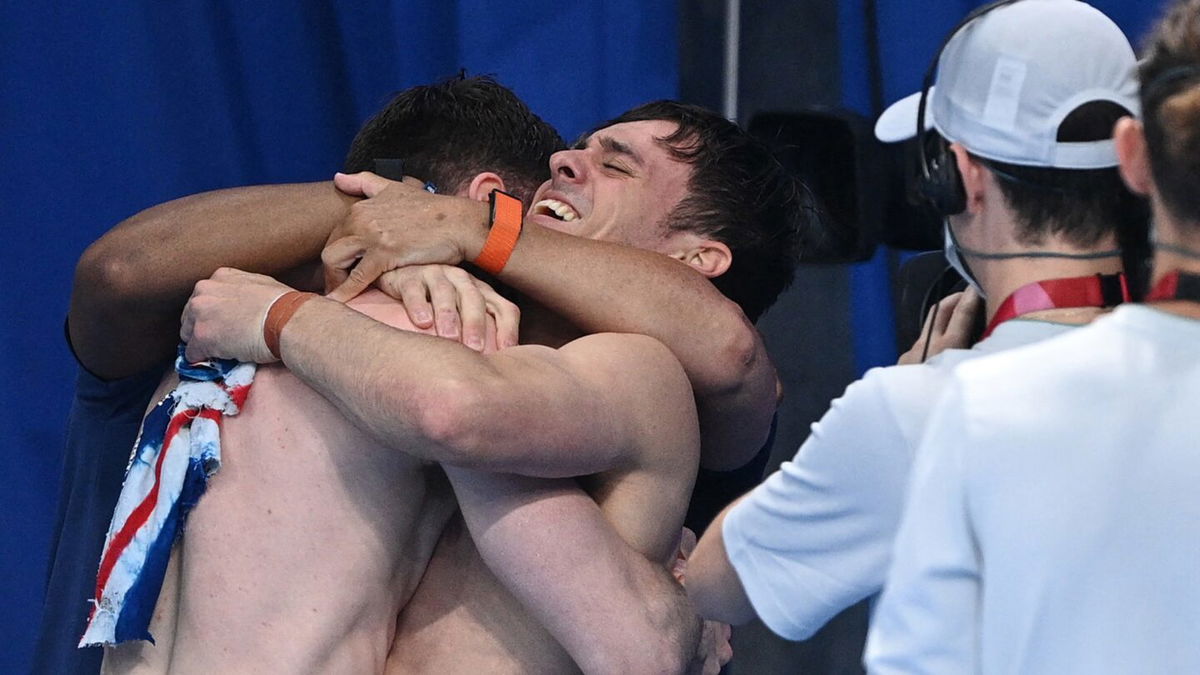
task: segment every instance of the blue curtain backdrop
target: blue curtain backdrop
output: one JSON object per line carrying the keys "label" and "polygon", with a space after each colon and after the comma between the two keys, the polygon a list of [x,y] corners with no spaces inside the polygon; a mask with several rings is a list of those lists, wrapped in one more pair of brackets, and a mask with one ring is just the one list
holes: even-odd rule
{"label": "blue curtain backdrop", "polygon": [[[492,4],[481,0],[320,2],[183,0],[174,2],[0,4],[0,164],[0,208],[7,247],[0,273],[1,350],[0,446],[4,451],[0,513],[0,626],[8,647],[0,652],[0,672],[24,672],[39,613],[45,560],[74,364],[61,337],[74,263],[87,244],[118,221],[150,205],[194,192],[242,184],[323,179],[332,175],[356,127],[396,90],[458,72],[494,73],[569,138],[637,103],[674,95],[677,88],[676,5],[668,0],[531,0]],[[976,3],[958,0],[879,0],[885,98],[892,101],[914,90],[943,33]],[[854,268],[856,356],[861,369],[894,359],[886,254]],[[861,0],[843,0],[840,14],[845,104],[869,113]],[[1100,0],[1095,3],[1137,39],[1149,25],[1159,2]]]}
{"label": "blue curtain backdrop", "polygon": [[56,496],[64,425],[75,366],[61,336],[74,264],[85,247],[111,226],[145,207],[190,193],[241,184],[317,180],[333,175],[356,128],[395,91],[466,70],[494,74],[569,138],[638,103],[677,95],[676,7],[670,0],[538,0],[507,4],[477,0],[318,2],[182,0],[104,3],[5,3],[0,6],[0,161],[3,165],[0,193],[7,263],[0,266],[0,344],[4,399],[0,409],[0,445],[4,450],[3,489],[0,493],[0,629],[7,647],[0,651],[0,673],[25,672],[40,610],[46,552]]}

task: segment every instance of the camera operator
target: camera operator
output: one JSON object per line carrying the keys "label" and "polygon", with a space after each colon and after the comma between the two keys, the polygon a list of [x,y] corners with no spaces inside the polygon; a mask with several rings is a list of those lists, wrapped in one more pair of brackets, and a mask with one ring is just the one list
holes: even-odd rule
{"label": "camera operator", "polygon": [[1152,289],[1145,305],[1126,305],[1084,329],[1058,339],[966,365],[955,374],[933,415],[918,454],[910,500],[897,540],[895,559],[866,650],[872,672],[1171,673],[1200,672],[1200,584],[1196,583],[1200,565],[1200,457],[1195,432],[1195,405],[1200,399],[1200,1],[1178,2],[1157,28],[1139,72],[1144,122],[1122,119],[1114,133],[1123,176],[1131,189],[1149,196],[1154,215]]}
{"label": "camera operator", "polygon": [[[736,624],[758,616],[777,634],[793,640],[807,638],[842,609],[878,592],[883,585],[915,450],[931,410],[954,367],[965,360],[1044,340],[1089,321],[1124,296],[1117,230],[1144,217],[1144,205],[1121,185],[1111,134],[1115,121],[1137,111],[1134,53],[1118,26],[1094,8],[1073,0],[1026,0],[993,4],[972,13],[951,33],[931,67],[922,91],[892,105],[879,120],[875,133],[884,142],[916,137],[922,145],[916,190],[946,216],[946,254],[974,288],[942,301],[926,322],[926,339],[963,343],[982,296],[989,322],[985,338],[972,349],[951,349],[924,363],[873,369],[836,400],[791,461],[722,513],[702,538],[689,566],[687,589],[703,615]],[[922,116],[934,129],[917,124]]]}

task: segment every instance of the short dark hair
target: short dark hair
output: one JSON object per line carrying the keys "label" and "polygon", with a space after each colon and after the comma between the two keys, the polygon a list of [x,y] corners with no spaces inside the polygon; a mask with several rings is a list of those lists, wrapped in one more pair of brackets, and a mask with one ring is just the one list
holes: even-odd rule
{"label": "short dark hair", "polygon": [[[1067,169],[1027,166],[976,158],[994,171],[1001,191],[1016,217],[1020,227],[1018,237],[1028,243],[1038,244],[1045,235],[1058,235],[1081,247],[1095,246],[1103,237],[1115,235],[1122,244],[1136,244],[1137,232],[1143,232],[1148,221],[1148,210],[1144,200],[1130,192],[1121,179],[1117,167],[1094,169]],[[1057,136],[1058,142],[1087,142],[1111,139],[1115,122],[1133,113],[1117,103],[1105,101],[1093,101],[1076,108],[1060,123]]]}
{"label": "short dark hair", "polygon": [[739,305],[750,320],[755,321],[791,282],[803,249],[819,231],[820,219],[811,194],[799,179],[787,171],[765,144],[754,138],[732,122],[711,111],[698,106],[671,101],[655,101],[633,109],[597,127],[592,133],[617,124],[640,121],[670,121],[679,125],[672,134],[657,139],[674,159],[691,165],[692,170],[687,187],[688,194],[670,211],[665,222],[669,229],[695,232],[726,244],[734,255],[729,270],[712,281],[724,295]]}
{"label": "short dark hair", "polygon": [[397,158],[403,160],[406,173],[436,184],[442,192],[455,192],[480,171],[494,171],[505,180],[506,189],[526,202],[549,176],[549,157],[565,147],[563,140],[551,126],[536,115],[510,90],[489,77],[460,75],[435,84],[412,87],[399,93],[378,113],[366,122],[353,141],[344,164],[345,172],[370,171],[376,158]]}
{"label": "short dark hair", "polygon": [[1165,207],[1178,218],[1189,223],[1200,223],[1200,85],[1200,0],[1185,0],[1172,6],[1156,27],[1148,42],[1139,70],[1143,120],[1150,166],[1156,187]]}

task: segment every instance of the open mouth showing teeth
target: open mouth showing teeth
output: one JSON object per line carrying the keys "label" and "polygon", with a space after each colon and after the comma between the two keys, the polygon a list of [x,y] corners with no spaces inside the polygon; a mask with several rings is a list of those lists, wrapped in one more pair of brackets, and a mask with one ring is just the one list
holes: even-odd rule
{"label": "open mouth showing teeth", "polygon": [[548,215],[564,222],[570,222],[579,218],[578,213],[570,206],[557,200],[551,199],[545,199],[538,202],[534,205],[534,213]]}

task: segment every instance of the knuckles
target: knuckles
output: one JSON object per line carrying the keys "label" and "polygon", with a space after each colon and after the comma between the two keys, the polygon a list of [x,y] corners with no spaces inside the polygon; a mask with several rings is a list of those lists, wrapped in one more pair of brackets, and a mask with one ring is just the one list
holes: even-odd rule
{"label": "knuckles", "polygon": [[469,274],[464,270],[458,267],[452,266],[439,266],[442,267],[447,278],[455,282],[462,283],[468,282],[471,278]]}

